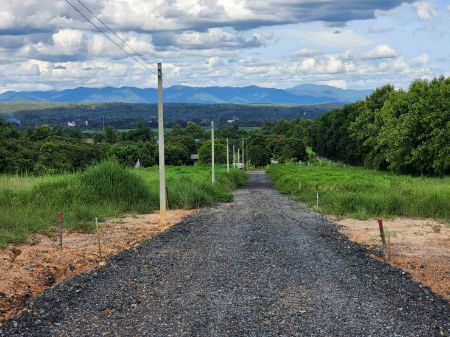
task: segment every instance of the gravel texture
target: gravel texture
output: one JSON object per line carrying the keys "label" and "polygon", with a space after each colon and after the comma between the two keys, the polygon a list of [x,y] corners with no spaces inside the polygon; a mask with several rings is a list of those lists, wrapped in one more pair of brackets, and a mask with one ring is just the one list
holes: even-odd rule
{"label": "gravel texture", "polygon": [[365,247],[351,242],[339,234],[336,226],[316,213],[293,202],[273,189],[266,175],[262,173],[250,173],[250,184],[235,192],[235,202],[201,210],[154,239],[108,260],[107,266],[98,271],[76,277],[50,289],[30,303],[28,311],[0,328],[2,336],[252,336],[445,336],[450,332],[450,304],[413,281],[408,274],[370,258]]}

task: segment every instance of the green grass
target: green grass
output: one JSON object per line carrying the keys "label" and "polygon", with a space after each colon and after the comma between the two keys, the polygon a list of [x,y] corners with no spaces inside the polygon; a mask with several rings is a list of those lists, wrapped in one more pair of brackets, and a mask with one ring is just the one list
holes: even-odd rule
{"label": "green grass", "polygon": [[[12,243],[22,243],[33,233],[48,234],[56,232],[56,216],[58,211],[63,211],[66,228],[77,231],[89,231],[94,229],[94,217],[118,216],[128,213],[133,214],[151,212],[159,209],[159,191],[158,168],[131,170],[125,169],[112,162],[106,162],[89,168],[84,172],[56,176],[34,177],[0,176],[0,247],[6,247]],[[181,208],[190,209],[232,200],[231,190],[246,181],[246,175],[237,169],[227,173],[225,167],[217,167],[217,183],[213,186],[210,181],[210,166],[197,166],[193,167],[167,167],[168,200],[170,209]]]}
{"label": "green grass", "polygon": [[427,178],[398,175],[328,162],[329,163],[320,162],[314,165],[299,164],[272,165],[268,171],[279,190],[311,206],[316,206],[316,186],[318,186],[320,198],[319,208],[322,213],[363,219],[374,217],[394,217],[398,216],[432,218],[450,222],[450,177],[438,178]]}
{"label": "green grass", "polygon": [[49,108],[61,107],[65,107],[73,105],[78,105],[74,103],[63,103],[41,102],[18,102],[0,102],[0,115],[6,113],[12,113],[24,110],[41,110]]}

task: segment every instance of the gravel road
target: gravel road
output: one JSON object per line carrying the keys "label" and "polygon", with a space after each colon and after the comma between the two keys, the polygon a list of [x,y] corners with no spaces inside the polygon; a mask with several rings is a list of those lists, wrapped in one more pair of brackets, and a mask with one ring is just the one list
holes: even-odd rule
{"label": "gravel road", "polygon": [[235,191],[235,202],[201,210],[166,232],[134,249],[126,251],[108,261],[107,266],[98,271],[73,278],[51,289],[31,303],[28,312],[0,328],[2,336],[246,336],[445,336],[450,332],[450,305],[427,289],[412,281],[409,275],[369,257],[365,247],[350,242],[339,234],[336,226],[316,213],[293,202],[272,188],[268,177],[262,173],[251,173],[249,185]]}

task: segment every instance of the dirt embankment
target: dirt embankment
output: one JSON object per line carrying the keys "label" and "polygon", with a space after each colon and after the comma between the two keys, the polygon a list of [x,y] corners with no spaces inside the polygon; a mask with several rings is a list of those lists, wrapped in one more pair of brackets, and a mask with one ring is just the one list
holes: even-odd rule
{"label": "dirt embankment", "polygon": [[[409,272],[415,280],[429,287],[435,292],[450,300],[450,225],[427,219],[418,219],[398,218],[394,220],[384,220],[385,233],[390,237],[391,245],[391,263]],[[381,242],[377,220],[333,219],[332,220],[342,225],[341,232],[346,235],[353,241],[371,246],[377,246],[381,247]]]}
{"label": "dirt embankment", "polygon": [[96,234],[89,233],[63,233],[63,251],[58,248],[57,237],[38,236],[31,238],[29,243],[24,245],[12,246],[5,250],[0,250],[0,322],[12,317],[22,310],[28,298],[40,294],[53,285],[78,274],[90,271],[102,266],[105,258],[137,244],[165,230],[181,220],[193,211],[173,210],[168,212],[168,226],[162,226],[159,222],[159,214],[149,214],[110,220],[100,225],[100,237],[102,258],[100,258],[97,238]]}

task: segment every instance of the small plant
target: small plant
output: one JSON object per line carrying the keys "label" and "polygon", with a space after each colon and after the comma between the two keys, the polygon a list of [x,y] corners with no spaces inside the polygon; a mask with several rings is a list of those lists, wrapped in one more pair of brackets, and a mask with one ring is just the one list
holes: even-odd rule
{"label": "small plant", "polygon": [[441,226],[437,224],[433,224],[435,225],[432,225],[432,229],[434,233],[440,233],[441,229]]}

